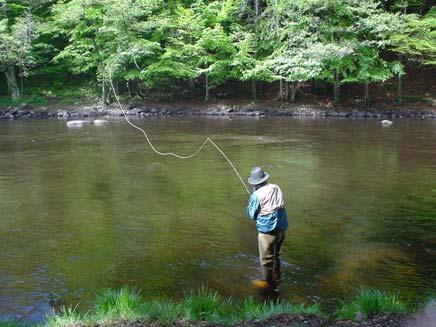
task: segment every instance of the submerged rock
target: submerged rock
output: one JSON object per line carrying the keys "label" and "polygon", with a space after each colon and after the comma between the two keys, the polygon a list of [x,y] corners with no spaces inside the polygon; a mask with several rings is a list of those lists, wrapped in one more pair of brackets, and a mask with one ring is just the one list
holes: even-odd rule
{"label": "submerged rock", "polygon": [[109,124],[109,121],[100,119],[97,119],[93,121],[93,124],[97,126],[100,126]]}
{"label": "submerged rock", "polygon": [[88,124],[91,122],[84,120],[71,120],[73,121],[69,121],[66,123],[68,127],[80,127],[84,125]]}

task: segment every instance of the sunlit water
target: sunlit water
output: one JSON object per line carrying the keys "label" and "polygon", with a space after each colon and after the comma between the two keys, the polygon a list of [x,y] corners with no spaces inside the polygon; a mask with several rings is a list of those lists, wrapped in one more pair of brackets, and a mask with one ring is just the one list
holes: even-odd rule
{"label": "sunlit water", "polygon": [[[142,135],[121,120],[114,120],[110,126],[68,129],[64,120],[0,122],[0,319],[21,319],[39,321],[56,306],[76,305],[85,310],[90,307],[96,293],[105,288],[129,284],[137,287],[148,298],[179,298],[189,291],[205,286],[222,294],[243,297],[255,294],[249,282],[259,276],[256,228],[245,216],[247,195],[239,180],[217,151],[208,145],[194,160],[182,160],[157,156],[145,145]],[[271,176],[271,181],[279,184],[284,192],[290,223],[284,248],[283,282],[280,287],[280,297],[295,302],[318,302],[328,306],[340,299],[352,297],[361,286],[400,291],[410,295],[417,301],[436,290],[436,121],[398,120],[391,128],[383,128],[377,120],[282,119],[278,118],[220,119],[159,118],[135,121],[148,130],[158,149],[188,154],[196,149],[205,136],[210,136],[228,154],[246,179],[252,166],[261,165]]]}

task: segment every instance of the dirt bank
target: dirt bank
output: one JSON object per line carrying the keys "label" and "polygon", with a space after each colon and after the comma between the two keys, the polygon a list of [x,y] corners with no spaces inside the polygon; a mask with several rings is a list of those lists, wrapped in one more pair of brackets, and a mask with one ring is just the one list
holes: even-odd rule
{"label": "dirt bank", "polygon": [[[239,327],[262,327],[266,326],[283,327],[287,326],[292,327],[300,327],[304,326],[319,327],[413,327],[418,325],[413,324],[413,322],[404,315],[382,315],[371,318],[352,321],[332,321],[322,317],[315,316],[293,315],[283,314],[281,315],[274,316],[264,320],[254,320],[232,325],[230,326]],[[104,327],[143,327],[147,326],[158,327],[163,327],[160,324],[142,319],[135,320],[122,320],[99,326]],[[224,325],[216,324],[211,324],[207,322],[195,322],[179,321],[171,326],[182,327],[186,326],[199,327],[224,327]]]}

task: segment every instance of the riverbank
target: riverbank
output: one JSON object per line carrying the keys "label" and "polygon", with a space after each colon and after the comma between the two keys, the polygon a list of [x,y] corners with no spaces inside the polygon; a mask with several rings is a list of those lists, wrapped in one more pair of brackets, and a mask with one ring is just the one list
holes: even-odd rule
{"label": "riverbank", "polygon": [[[436,107],[432,105],[419,106],[413,105],[401,107],[397,106],[380,106],[374,107],[345,105],[341,106],[334,106],[329,103],[321,103],[293,104],[271,101],[272,102],[249,103],[205,102],[157,103],[142,104],[138,103],[127,103],[123,106],[128,116],[141,118],[161,116],[231,116],[252,117],[275,116],[302,117],[362,118],[367,119],[387,119],[401,118],[424,119],[436,119]],[[65,106],[55,105],[44,107],[22,104],[18,106],[0,109],[0,119],[6,120],[23,119],[34,119],[57,118],[70,119],[92,117],[116,117],[124,114],[117,104],[105,105],[96,104],[88,105],[75,105]]]}
{"label": "riverbank", "polygon": [[[96,296],[94,307],[91,311],[83,313],[76,310],[77,307],[62,307],[47,318],[43,326],[52,327],[77,326],[116,326],[129,327],[152,326],[158,327],[169,326],[275,326],[353,327],[358,326],[376,327],[419,326],[424,327],[426,316],[411,313],[415,308],[396,293],[390,293],[367,289],[361,289],[352,302],[340,302],[338,311],[327,313],[321,311],[319,304],[293,304],[285,302],[261,302],[252,298],[240,299],[222,297],[216,292],[203,289],[196,293],[192,293],[177,302],[170,300],[163,301],[155,300],[146,300],[139,291],[128,287],[123,287],[118,290],[107,290]],[[11,327],[24,326],[18,323],[0,321],[0,327]]]}

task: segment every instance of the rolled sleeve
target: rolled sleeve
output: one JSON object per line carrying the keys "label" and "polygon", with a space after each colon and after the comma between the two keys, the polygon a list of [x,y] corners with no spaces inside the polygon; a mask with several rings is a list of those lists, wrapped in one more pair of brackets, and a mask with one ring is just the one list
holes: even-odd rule
{"label": "rolled sleeve", "polygon": [[260,210],[260,202],[258,196],[254,193],[250,196],[247,208],[247,214],[250,219],[255,220],[256,220]]}

